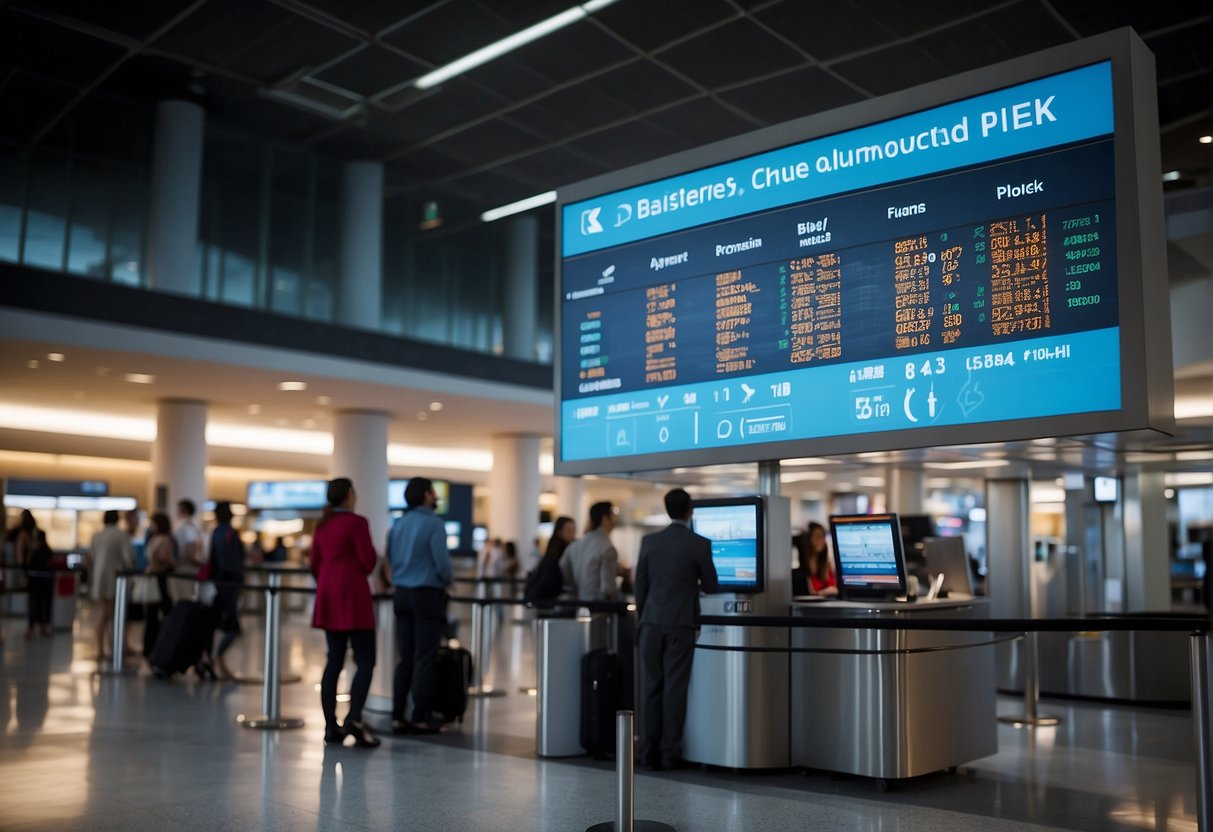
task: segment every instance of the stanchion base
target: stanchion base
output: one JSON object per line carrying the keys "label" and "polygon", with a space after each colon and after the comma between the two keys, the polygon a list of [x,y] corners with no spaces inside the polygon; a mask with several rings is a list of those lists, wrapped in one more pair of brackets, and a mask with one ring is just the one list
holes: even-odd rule
{"label": "stanchion base", "polygon": [[239,724],[245,728],[267,730],[299,729],[305,725],[304,720],[300,718],[280,718],[274,719],[267,716],[259,716],[257,717],[243,717],[238,720]]}
{"label": "stanchion base", "polygon": [[1047,715],[1029,716],[1024,715],[1022,716],[1001,716],[997,718],[1000,723],[1009,724],[1015,727],[1020,728],[1047,727],[1059,725],[1062,721],[1060,717]]}
{"label": "stanchion base", "polygon": [[[675,827],[669,825],[661,822],[646,820],[633,820],[633,829],[637,832],[676,832]],[[609,822],[596,824],[587,828],[586,832],[613,832],[616,828],[614,820]]]}
{"label": "stanchion base", "polygon": [[468,688],[468,696],[476,698],[492,698],[506,696],[508,691],[502,689],[498,689],[486,686],[481,686],[480,690],[473,687]]}
{"label": "stanchion base", "polygon": [[124,676],[137,675],[139,671],[139,667],[125,666],[123,668],[116,670],[111,667],[97,669],[93,671],[93,675],[103,677],[119,677]]}
{"label": "stanchion base", "polygon": [[[255,675],[233,674],[232,680],[239,684],[250,685],[260,685],[264,683],[264,676]],[[291,684],[300,682],[302,678],[299,674],[291,673],[281,674],[279,680],[280,684]]]}

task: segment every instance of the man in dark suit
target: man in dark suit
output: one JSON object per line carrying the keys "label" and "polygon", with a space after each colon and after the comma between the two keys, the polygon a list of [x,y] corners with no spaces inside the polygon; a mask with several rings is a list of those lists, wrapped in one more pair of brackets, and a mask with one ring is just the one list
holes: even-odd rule
{"label": "man in dark suit", "polygon": [[699,592],[718,592],[720,587],[712,560],[710,541],[689,528],[693,509],[690,495],[684,489],[675,489],[665,494],[665,505],[672,522],[665,530],[647,535],[642,542],[637,562],[635,594],[640,628],[642,761],[651,769],[659,770],[677,767],[681,764],[681,744],[695,640]]}

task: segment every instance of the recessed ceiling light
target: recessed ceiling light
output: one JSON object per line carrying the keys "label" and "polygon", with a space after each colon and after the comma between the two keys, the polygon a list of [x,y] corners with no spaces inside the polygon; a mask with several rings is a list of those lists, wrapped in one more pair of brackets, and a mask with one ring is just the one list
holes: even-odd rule
{"label": "recessed ceiling light", "polygon": [[424,411],[419,411],[417,414],[417,419],[421,421],[427,420],[429,416],[428,412]]}
{"label": "recessed ceiling light", "polygon": [[66,361],[66,357],[63,353],[53,352],[52,353],[48,353],[47,358],[50,361],[58,363]]}
{"label": "recessed ceiling light", "polygon": [[127,382],[139,384],[151,384],[155,383],[155,376],[151,374],[133,373],[125,373],[124,378]]}
{"label": "recessed ceiling light", "polygon": [[434,401],[429,404],[430,411],[437,412],[442,410],[444,406],[442,402]]}
{"label": "recessed ceiling light", "polygon": [[316,404],[323,406],[327,406],[332,404],[333,400],[330,396],[322,395],[316,398]]}
{"label": "recessed ceiling light", "polygon": [[261,406],[258,404],[250,404],[247,410],[250,415],[257,415],[261,413]]}
{"label": "recessed ceiling light", "polygon": [[1213,135],[1204,135],[1199,138],[1199,142],[1203,144],[1209,144],[1213,143]]}
{"label": "recessed ceiling light", "polygon": [[279,391],[305,391],[307,388],[307,383],[300,381],[284,381],[277,384]]}
{"label": "recessed ceiling light", "polygon": [[1173,170],[1162,173],[1162,180],[1165,182],[1178,181],[1181,177],[1181,173],[1177,170]]}
{"label": "recessed ceiling light", "polygon": [[37,360],[30,360],[26,362],[29,369],[38,369],[40,366],[40,362]]}

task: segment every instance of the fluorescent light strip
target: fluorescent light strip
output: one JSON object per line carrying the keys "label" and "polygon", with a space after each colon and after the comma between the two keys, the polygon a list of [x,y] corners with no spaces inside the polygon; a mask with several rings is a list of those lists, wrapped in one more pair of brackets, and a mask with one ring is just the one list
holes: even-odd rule
{"label": "fluorescent light strip", "polygon": [[415,470],[436,468],[486,472],[492,470],[492,452],[469,449],[424,447],[399,444],[389,444],[387,453],[389,465]]}
{"label": "fluorescent light strip", "polygon": [[617,0],[593,0],[568,9],[529,27],[479,49],[416,79],[412,85],[421,90],[429,89],[556,31],[585,18],[592,13],[611,4]]}
{"label": "fluorescent light strip", "polygon": [[989,460],[976,460],[961,462],[931,463],[932,462],[924,463],[925,468],[953,470],[977,469],[1006,466],[1010,464],[1006,459],[991,459]]}
{"label": "fluorescent light strip", "polygon": [[480,217],[483,222],[492,222],[502,218],[527,211],[535,208],[554,203],[557,197],[556,191],[550,191],[545,193],[539,194],[496,208],[483,212]]}

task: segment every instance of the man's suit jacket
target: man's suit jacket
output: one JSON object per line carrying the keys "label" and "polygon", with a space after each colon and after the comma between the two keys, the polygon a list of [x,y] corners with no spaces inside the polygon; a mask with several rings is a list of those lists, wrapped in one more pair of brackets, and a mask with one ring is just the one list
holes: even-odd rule
{"label": "man's suit jacket", "polygon": [[664,530],[647,535],[642,541],[637,563],[635,591],[639,623],[667,627],[694,627],[698,608],[699,589],[709,593],[719,591],[718,579],[711,557],[711,542],[681,523],[673,523]]}

